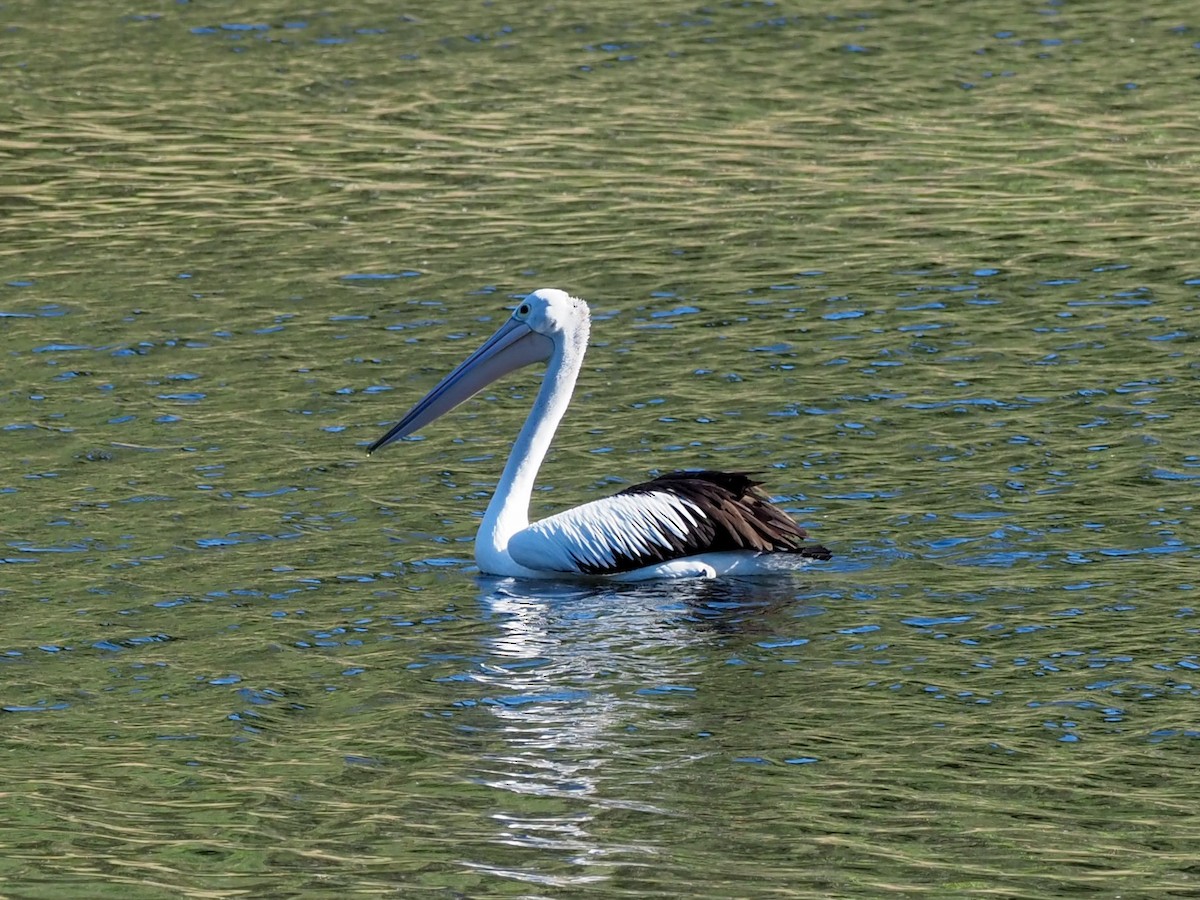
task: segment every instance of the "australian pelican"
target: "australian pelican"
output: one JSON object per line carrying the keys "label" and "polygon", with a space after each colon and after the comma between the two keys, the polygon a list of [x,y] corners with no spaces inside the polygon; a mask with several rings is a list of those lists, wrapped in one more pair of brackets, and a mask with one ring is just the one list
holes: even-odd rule
{"label": "australian pelican", "polygon": [[586,350],[591,325],[588,304],[558,289],[540,289],[526,296],[496,333],[438,384],[392,428],[368,448],[368,454],[416,432],[512,370],[537,362],[549,361],[534,405],[516,440],[474,542],[476,561],[483,573],[530,578],[560,578],[564,576],[598,576],[627,581],[668,578],[774,574],[798,568],[811,559],[828,559],[831,554],[825,547],[801,544],[808,536],[786,512],[771,503],[746,473],[708,471],[674,472],[529,524],[528,511],[536,475],[569,403]]}

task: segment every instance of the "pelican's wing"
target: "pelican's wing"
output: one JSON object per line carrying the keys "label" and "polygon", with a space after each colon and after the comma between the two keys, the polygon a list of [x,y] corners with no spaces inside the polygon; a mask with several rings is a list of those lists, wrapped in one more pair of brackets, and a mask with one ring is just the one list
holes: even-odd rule
{"label": "pelican's wing", "polygon": [[513,536],[507,548],[514,561],[528,568],[578,574],[611,575],[698,554],[738,550],[756,552],[790,552],[823,559],[830,558],[826,548],[799,546],[807,534],[785,513],[754,489],[758,483],[743,473],[676,472],[636,485],[608,498],[593,501],[544,519]]}

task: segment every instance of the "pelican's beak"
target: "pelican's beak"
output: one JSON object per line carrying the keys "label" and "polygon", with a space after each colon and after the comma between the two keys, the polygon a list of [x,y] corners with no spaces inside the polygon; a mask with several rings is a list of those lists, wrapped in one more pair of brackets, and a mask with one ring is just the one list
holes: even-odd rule
{"label": "pelican's beak", "polygon": [[552,340],[515,319],[510,319],[469,357],[445,377],[392,428],[367,449],[370,454],[394,441],[412,434],[465,401],[493,382],[520,367],[549,359],[553,350]]}

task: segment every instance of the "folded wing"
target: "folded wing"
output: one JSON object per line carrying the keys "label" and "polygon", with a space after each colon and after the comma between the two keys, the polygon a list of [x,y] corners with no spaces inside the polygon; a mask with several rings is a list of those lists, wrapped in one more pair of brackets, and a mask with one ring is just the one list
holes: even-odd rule
{"label": "folded wing", "polygon": [[795,553],[818,559],[828,559],[831,553],[823,547],[801,545],[808,534],[757,489],[759,483],[744,473],[701,471],[671,473],[536,522],[512,538],[507,549],[515,561],[528,568],[578,574],[612,575],[684,557],[716,552]]}

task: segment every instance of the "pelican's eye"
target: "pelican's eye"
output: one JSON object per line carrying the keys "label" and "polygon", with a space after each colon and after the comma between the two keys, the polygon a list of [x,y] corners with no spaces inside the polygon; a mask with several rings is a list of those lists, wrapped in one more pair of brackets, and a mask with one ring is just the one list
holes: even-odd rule
{"label": "pelican's eye", "polygon": [[523,316],[529,314],[530,308],[527,303],[521,305],[518,310],[518,314]]}

